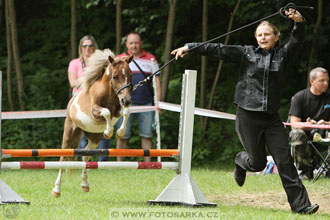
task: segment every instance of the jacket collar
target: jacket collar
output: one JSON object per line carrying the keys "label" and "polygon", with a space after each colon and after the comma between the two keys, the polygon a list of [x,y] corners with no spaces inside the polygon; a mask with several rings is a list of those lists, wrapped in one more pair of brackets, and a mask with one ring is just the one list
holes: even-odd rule
{"label": "jacket collar", "polygon": [[273,54],[275,52],[275,48],[274,47],[272,48],[268,51],[264,49],[259,46],[256,48],[255,47],[255,52],[261,52],[267,54]]}

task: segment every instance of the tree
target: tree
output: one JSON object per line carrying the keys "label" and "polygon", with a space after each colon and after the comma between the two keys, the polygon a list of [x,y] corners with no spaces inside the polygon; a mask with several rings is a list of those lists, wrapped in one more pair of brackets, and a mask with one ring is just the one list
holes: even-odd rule
{"label": "tree", "polygon": [[77,56],[77,42],[76,31],[77,24],[76,7],[76,0],[71,0],[71,59],[75,59]]}
{"label": "tree", "polygon": [[[164,63],[165,63],[169,62],[170,58],[170,53],[172,48],[173,34],[174,27],[175,15],[177,0],[169,0],[169,4],[170,4],[167,26],[164,55]],[[168,85],[169,84],[170,70],[169,66],[165,67],[167,68],[164,68],[162,80],[162,89],[161,100],[166,100]]]}
{"label": "tree", "polygon": [[3,2],[4,1],[0,0],[0,29],[1,31],[2,20],[3,6]]}
{"label": "tree", "polygon": [[6,0],[6,5],[7,15],[6,20],[8,20],[10,32],[11,44],[13,55],[15,67],[17,84],[18,90],[18,95],[19,105],[21,110],[24,110],[24,89],[23,76],[22,72],[21,65],[19,50],[17,35],[16,19],[16,15],[14,5],[14,0]]}
{"label": "tree", "polygon": [[[200,108],[204,108],[205,104],[206,92],[206,80],[207,62],[207,58],[206,56],[202,56],[201,59],[201,69],[200,88]],[[203,0],[203,4],[202,23],[202,40],[203,42],[207,41],[208,37],[208,0]],[[204,117],[200,117],[201,123],[204,121]]]}
{"label": "tree", "polygon": [[[15,107],[13,99],[12,86],[12,78],[11,74],[12,60],[12,54],[11,37],[11,33],[9,23],[9,19],[6,19],[6,29],[7,47],[7,93],[8,101],[10,106],[10,110],[13,111],[15,110]],[[8,14],[8,7],[5,7],[5,16],[6,18],[9,17]]]}
{"label": "tree", "polygon": [[[318,11],[317,16],[317,20],[313,30],[313,37],[310,54],[308,65],[308,74],[315,64],[314,58],[317,51],[318,33],[319,27],[320,27],[323,16],[323,0],[317,0],[318,4],[317,11]],[[309,85],[309,77],[307,77],[307,88]]]}
{"label": "tree", "polygon": [[[220,75],[223,64],[223,60],[220,60],[218,66],[215,79],[213,83],[211,92],[209,100],[208,109],[212,109],[211,108],[213,104],[215,91]],[[232,30],[233,20],[237,11],[239,7],[240,3],[241,0],[237,0],[235,7],[231,15],[228,26],[227,32],[229,32]],[[205,117],[203,125],[202,124],[203,131],[205,131],[207,126],[207,117]],[[227,35],[224,42],[225,45],[228,44],[230,37],[230,35]]]}
{"label": "tree", "polygon": [[120,54],[121,50],[121,44],[122,26],[122,18],[121,20],[122,4],[123,0],[117,0],[116,11],[116,54]]}

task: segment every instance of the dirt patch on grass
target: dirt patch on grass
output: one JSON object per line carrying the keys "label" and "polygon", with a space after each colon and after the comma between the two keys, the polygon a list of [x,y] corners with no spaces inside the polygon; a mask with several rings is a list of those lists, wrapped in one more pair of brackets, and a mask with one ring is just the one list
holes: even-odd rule
{"label": "dirt patch on grass", "polygon": [[[209,201],[217,202],[218,204],[233,205],[237,205],[250,206],[264,208],[281,209],[291,211],[285,192],[268,191],[270,192],[252,193],[225,194],[211,196],[207,196]],[[330,205],[330,196],[328,193],[314,192],[309,192],[309,196],[312,204],[316,203],[320,205],[318,213],[323,213],[330,214],[329,203]]]}

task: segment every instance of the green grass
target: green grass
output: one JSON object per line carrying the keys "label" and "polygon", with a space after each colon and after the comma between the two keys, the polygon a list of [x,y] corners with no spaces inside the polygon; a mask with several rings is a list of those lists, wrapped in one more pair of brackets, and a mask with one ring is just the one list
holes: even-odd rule
{"label": "green grass", "polygon": [[[219,205],[215,208],[200,208],[178,207],[150,206],[146,204],[146,200],[154,200],[175,176],[175,172],[167,170],[90,170],[88,174],[90,187],[90,193],[83,193],[80,188],[81,178],[80,179],[81,170],[76,170],[71,177],[64,175],[62,181],[61,197],[57,199],[52,197],[51,193],[57,174],[57,170],[23,170],[1,171],[0,178],[4,181],[25,200],[32,203],[29,205],[11,206],[7,205],[0,207],[0,219],[10,219],[5,217],[5,209],[17,208],[17,219],[28,220],[49,219],[53,220],[82,219],[189,219],[241,219],[245,220],[254,219],[264,220],[269,219],[330,219],[329,209],[330,203],[316,214],[311,216],[300,215],[291,213],[278,175],[270,175],[248,176],[246,183],[242,188],[238,187],[233,178],[233,168],[226,168],[221,170],[217,169],[198,168],[193,170],[191,175],[209,201]],[[317,195],[323,195],[330,202],[330,181],[322,177],[315,183],[303,182],[309,193],[313,195],[312,199],[318,199]],[[278,195],[283,207],[277,208]],[[265,204],[266,200],[270,205]],[[319,203],[313,200],[312,203]]]}

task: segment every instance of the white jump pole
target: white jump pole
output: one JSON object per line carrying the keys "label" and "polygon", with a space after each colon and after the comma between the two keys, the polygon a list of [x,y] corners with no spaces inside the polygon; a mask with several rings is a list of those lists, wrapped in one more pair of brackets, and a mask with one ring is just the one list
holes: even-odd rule
{"label": "white jump pole", "polygon": [[[17,194],[14,190],[12,190],[10,186],[6,184],[3,180],[0,179],[0,205],[14,203],[23,203],[28,204],[31,202],[24,201],[24,199]],[[1,131],[2,111],[2,72],[0,69],[0,172],[2,168],[2,161],[1,163],[2,157],[1,138]]]}
{"label": "white jump pole", "polygon": [[[159,111],[158,112],[159,105],[158,96],[158,92],[155,78],[152,79],[154,94],[154,103],[157,108],[155,112],[155,121],[156,125],[157,143],[157,149],[161,150],[161,145],[160,128]],[[154,66],[154,58],[152,58],[151,61],[152,73],[156,72],[155,71]],[[157,162],[161,162],[161,157],[157,157]]]}
{"label": "white jump pole", "polygon": [[193,134],[194,116],[196,86],[197,70],[185,70],[185,74],[183,76],[183,80],[181,102],[180,127],[178,144],[180,153],[180,161],[178,175],[176,175],[168,185],[155,200],[149,200],[147,204],[177,205],[198,206],[216,206],[215,202],[210,204],[190,175],[191,167],[192,143]]}
{"label": "white jump pole", "polygon": [[19,162],[2,162],[2,170],[25,169],[165,169],[178,170],[178,162],[93,162],[71,161],[60,161],[62,162],[54,161],[23,161]]}

